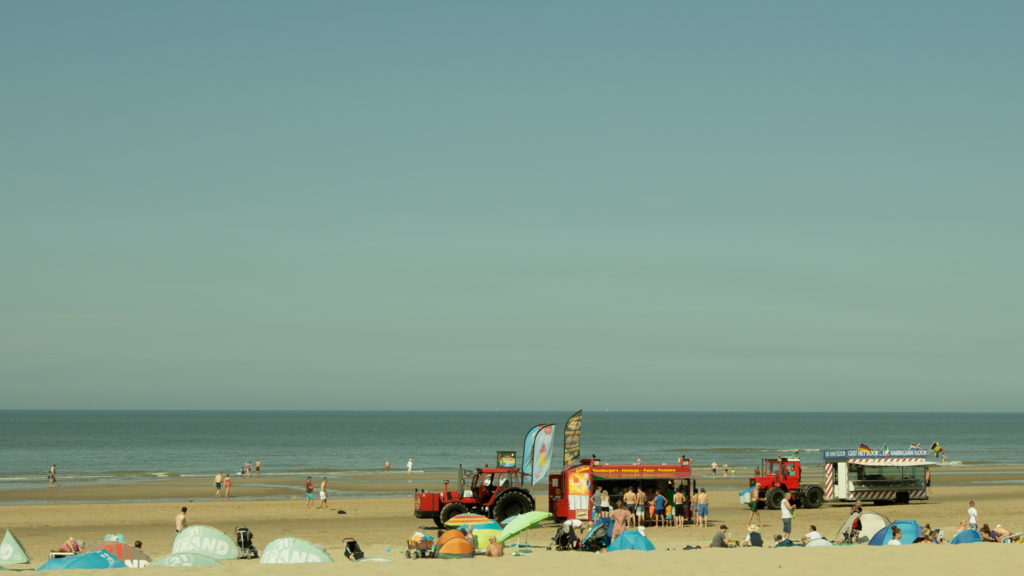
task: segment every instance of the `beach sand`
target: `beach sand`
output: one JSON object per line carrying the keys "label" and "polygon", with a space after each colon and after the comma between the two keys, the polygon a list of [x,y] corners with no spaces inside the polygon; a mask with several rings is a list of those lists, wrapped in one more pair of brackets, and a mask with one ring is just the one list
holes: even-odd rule
{"label": "beach sand", "polygon": [[[704,480],[699,484],[711,489],[710,528],[648,528],[647,534],[658,550],[648,553],[631,552],[600,554],[546,550],[556,527],[551,522],[529,531],[530,554],[493,559],[478,557],[471,560],[411,560],[404,557],[407,539],[418,529],[431,527],[433,523],[412,517],[412,488],[440,489],[443,477],[392,473],[351,481],[332,479],[330,510],[307,510],[299,489],[305,479],[237,480],[231,494],[242,499],[213,502],[211,482],[172,480],[129,484],[0,491],[0,527],[14,531],[33,559],[33,569],[46,561],[49,551],[70,536],[91,543],[110,533],[123,533],[129,542],[142,539],[144,550],[154,558],[170,553],[174,534],[174,517],[181,505],[189,507],[189,524],[208,524],[232,535],[238,525],[253,530],[257,549],[278,537],[293,535],[324,546],[336,562],[345,562],[343,538],[356,538],[367,556],[394,559],[390,563],[362,562],[357,569],[385,574],[411,571],[425,573],[469,573],[484,568],[495,574],[518,574],[525,570],[544,573],[589,571],[602,575],[636,570],[648,573],[706,573],[712,570],[725,576],[763,572],[767,569],[799,573],[826,568],[834,574],[863,574],[866,570],[953,573],[957,571],[976,571],[981,567],[1010,568],[1024,558],[1024,546],[1008,545],[869,547],[864,545],[814,549],[777,549],[681,550],[686,546],[706,546],[722,522],[729,526],[731,539],[740,540],[746,535],[747,509],[738,503],[737,491],[745,485],[745,479]],[[932,497],[928,502],[899,506],[865,506],[892,519],[914,519],[953,534],[958,523],[965,518],[969,500],[976,500],[982,522],[1024,532],[1024,485],[964,485],[972,481],[1021,478],[1019,469],[935,471]],[[827,505],[819,510],[797,510],[792,524],[798,536],[814,523],[822,534],[831,539],[848,515],[849,504]],[[206,574],[259,575],[271,569],[252,560],[233,560],[212,568],[146,568],[157,572],[201,570]],[[782,530],[778,511],[761,511],[766,541]],[[275,570],[298,574],[321,574],[334,569],[321,565],[275,566]],[[539,509],[547,509],[546,491],[536,490]],[[367,493],[392,495],[367,497]],[[26,506],[15,502],[40,502]]]}

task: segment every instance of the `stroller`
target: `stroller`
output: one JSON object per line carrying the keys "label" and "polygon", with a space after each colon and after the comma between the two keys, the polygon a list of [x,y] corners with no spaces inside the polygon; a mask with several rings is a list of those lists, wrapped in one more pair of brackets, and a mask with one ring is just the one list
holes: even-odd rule
{"label": "stroller", "polygon": [[239,559],[256,559],[259,557],[257,549],[253,545],[253,533],[246,527],[239,528],[236,528],[236,541],[240,550]]}
{"label": "stroller", "polygon": [[580,550],[590,552],[596,552],[606,547],[610,544],[611,536],[611,532],[613,524],[610,518],[598,518],[594,525],[584,538],[580,546]]}
{"label": "stroller", "polygon": [[361,549],[356,540],[352,538],[344,538],[345,546],[344,554],[347,559],[354,561],[360,560],[364,558],[364,553]]}
{"label": "stroller", "polygon": [[567,522],[560,525],[555,535],[552,539],[556,550],[562,551],[579,549],[580,545],[579,539],[573,527]]}

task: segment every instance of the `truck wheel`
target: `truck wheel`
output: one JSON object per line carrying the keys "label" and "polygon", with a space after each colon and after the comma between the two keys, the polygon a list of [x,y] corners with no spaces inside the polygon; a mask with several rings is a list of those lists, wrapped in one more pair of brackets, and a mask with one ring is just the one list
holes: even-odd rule
{"label": "truck wheel", "polygon": [[444,525],[451,517],[468,512],[468,508],[463,504],[459,502],[450,502],[442,508],[439,517],[435,517],[435,521],[439,527],[443,527]]}
{"label": "truck wheel", "polygon": [[781,505],[786,493],[784,489],[777,487],[773,487],[766,492],[765,501],[766,508],[775,510],[776,509],[780,509]]}
{"label": "truck wheel", "polygon": [[499,496],[492,509],[493,513],[493,518],[500,523],[509,517],[534,510],[535,506],[533,498],[527,493],[522,492],[518,490],[510,489]]}
{"label": "truck wheel", "polygon": [[804,508],[816,509],[821,507],[824,501],[824,493],[821,487],[815,485],[811,486],[802,491],[801,502]]}

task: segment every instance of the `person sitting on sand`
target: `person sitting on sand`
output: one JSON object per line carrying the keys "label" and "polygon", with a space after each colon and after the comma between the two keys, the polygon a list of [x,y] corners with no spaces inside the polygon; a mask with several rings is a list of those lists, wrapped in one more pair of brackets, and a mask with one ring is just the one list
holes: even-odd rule
{"label": "person sitting on sand", "polygon": [[63,553],[72,555],[77,554],[81,552],[81,547],[77,541],[74,537],[68,537],[64,542],[61,547],[51,552],[58,553]]}
{"label": "person sitting on sand", "polygon": [[497,536],[490,536],[489,543],[486,549],[485,554],[486,557],[503,557],[503,544],[497,541]]}
{"label": "person sitting on sand", "polygon": [[1005,537],[1011,535],[1010,531],[998,525],[996,529],[991,529],[987,523],[979,529],[979,533],[981,536],[983,541],[990,542],[1000,542]]}
{"label": "person sitting on sand", "polygon": [[900,539],[902,535],[901,529],[894,525],[891,528],[892,535],[888,545],[902,545]]}
{"label": "person sitting on sand", "polygon": [[786,547],[790,547],[795,546],[793,542],[787,538],[784,538],[782,535],[778,534],[774,536],[774,543],[771,548]]}
{"label": "person sitting on sand", "polygon": [[727,532],[728,528],[726,524],[721,524],[719,532],[716,532],[710,545],[711,548],[728,548]]}
{"label": "person sitting on sand", "polygon": [[812,540],[821,539],[822,535],[818,532],[815,525],[811,524],[809,527],[810,531],[803,536],[801,540],[802,544],[805,545]]}

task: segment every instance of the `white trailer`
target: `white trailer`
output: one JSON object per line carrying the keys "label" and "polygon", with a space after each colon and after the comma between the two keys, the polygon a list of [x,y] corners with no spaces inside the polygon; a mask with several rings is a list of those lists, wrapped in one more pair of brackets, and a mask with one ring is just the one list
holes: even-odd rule
{"label": "white trailer", "polygon": [[850,450],[828,450],[824,451],[825,471],[825,501],[873,501],[877,503],[908,503],[912,500],[927,500],[926,471],[930,464],[927,460],[927,451],[912,449],[905,450],[865,451],[854,449]]}

